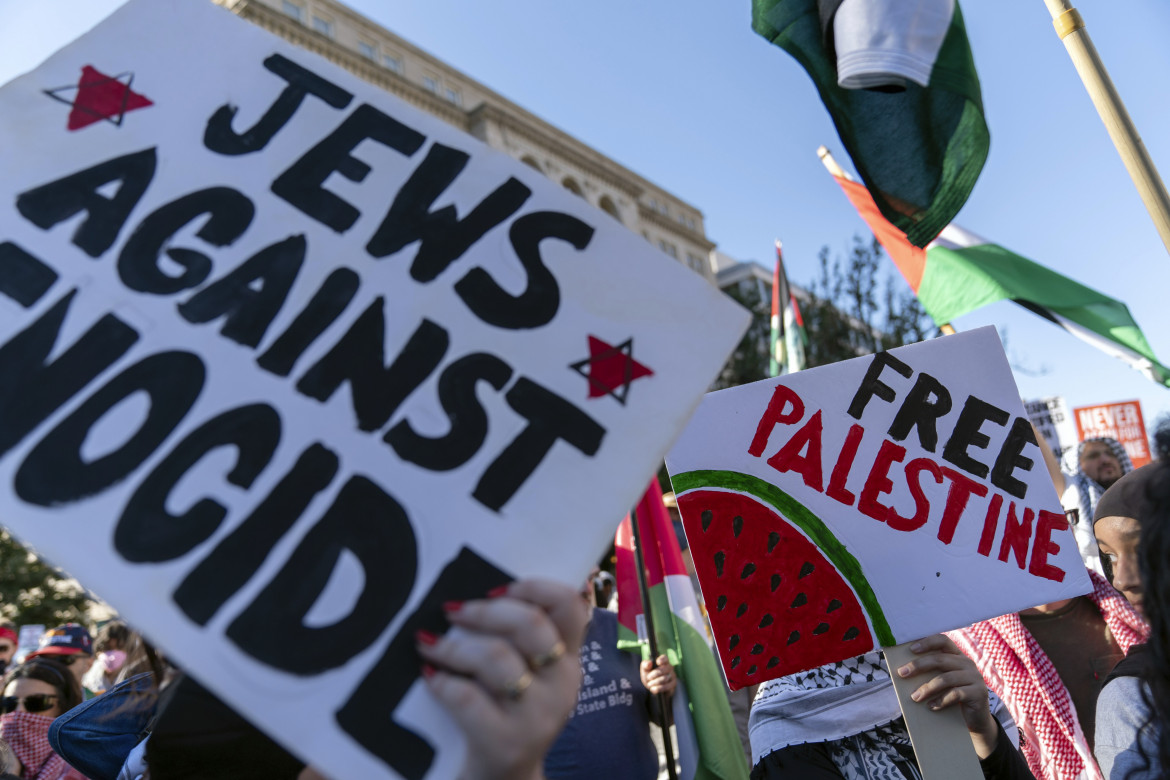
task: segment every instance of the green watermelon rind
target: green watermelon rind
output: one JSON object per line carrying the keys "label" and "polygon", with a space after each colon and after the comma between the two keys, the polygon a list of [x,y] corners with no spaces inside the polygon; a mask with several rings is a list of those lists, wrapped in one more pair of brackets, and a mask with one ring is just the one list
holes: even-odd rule
{"label": "green watermelon rind", "polygon": [[797,525],[817,546],[848,582],[868,615],[880,646],[888,648],[897,644],[883,611],[857,560],[814,513],[798,501],[774,485],[751,475],[725,470],[695,470],[671,476],[671,480],[677,495],[698,489],[711,488],[732,490],[747,493],[762,502],[771,505],[781,516]]}

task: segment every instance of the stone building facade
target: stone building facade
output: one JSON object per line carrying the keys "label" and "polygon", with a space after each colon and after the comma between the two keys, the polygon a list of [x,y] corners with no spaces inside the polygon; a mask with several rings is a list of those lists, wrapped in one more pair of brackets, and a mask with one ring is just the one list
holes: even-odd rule
{"label": "stone building facade", "polygon": [[337,65],[534,168],[613,217],[671,257],[716,283],[709,257],[715,245],[705,236],[702,213],[691,205],[512,102],[491,89],[335,0],[212,0],[231,11],[302,48],[317,53]]}

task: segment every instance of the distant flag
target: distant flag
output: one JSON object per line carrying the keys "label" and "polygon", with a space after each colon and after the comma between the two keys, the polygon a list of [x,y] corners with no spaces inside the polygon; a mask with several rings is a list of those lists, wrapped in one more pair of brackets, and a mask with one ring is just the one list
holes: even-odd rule
{"label": "distant flag", "polygon": [[988,155],[989,135],[983,113],[980,89],[960,10],[956,0],[921,0],[911,3],[883,3],[885,10],[876,13],[871,3],[830,0],[753,0],[753,30],[791,54],[810,74],[855,166],[885,217],[903,231],[914,246],[925,246],[953,219],[968,197]]}
{"label": "distant flag", "polygon": [[[661,490],[655,478],[636,508],[654,627],[660,653],[665,653],[678,672],[678,686],[673,697],[673,712],[678,744],[680,780],[743,780],[749,770],[729,705],[725,684],[709,642],[706,626],[669,517],[662,503]],[[629,516],[620,524],[615,540],[619,633],[619,647],[630,650],[638,646],[639,626],[642,615],[632,531]]]}
{"label": "distant flag", "polygon": [[1170,386],[1170,371],[1159,362],[1125,304],[954,225],[947,226],[925,250],[911,245],[901,231],[883,219],[864,186],[835,175],[837,181],[877,237],[934,321],[942,324],[992,302],[1008,299],[1066,329],[1073,335],[1130,364],[1153,381]]}
{"label": "distant flag", "polygon": [[781,242],[776,240],[776,263],[773,278],[772,290],[771,327],[769,375],[773,377],[802,370],[806,366],[805,349],[807,338],[798,303],[789,286],[783,263]]}

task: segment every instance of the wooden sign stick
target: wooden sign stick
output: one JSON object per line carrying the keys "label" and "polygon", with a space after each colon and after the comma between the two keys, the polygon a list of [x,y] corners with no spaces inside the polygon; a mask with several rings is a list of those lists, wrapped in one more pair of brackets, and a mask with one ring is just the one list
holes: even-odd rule
{"label": "wooden sign stick", "polygon": [[895,670],[917,657],[909,648],[913,641],[882,649],[918,762],[924,780],[982,780],[983,776],[970,736],[958,707],[953,706],[939,711],[932,711],[925,703],[912,701],[911,693],[927,681],[928,675],[924,674],[909,678],[900,678]]}

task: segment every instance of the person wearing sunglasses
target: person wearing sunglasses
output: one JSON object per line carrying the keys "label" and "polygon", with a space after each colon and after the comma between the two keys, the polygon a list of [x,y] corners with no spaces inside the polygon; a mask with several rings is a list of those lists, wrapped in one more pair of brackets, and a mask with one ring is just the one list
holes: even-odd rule
{"label": "person wearing sunglasses", "polygon": [[83,776],[52,750],[48,740],[49,727],[55,718],[81,703],[82,697],[80,686],[67,667],[46,658],[36,658],[14,667],[5,677],[0,700],[0,738],[7,742],[21,764],[19,777],[30,780],[85,780]]}

